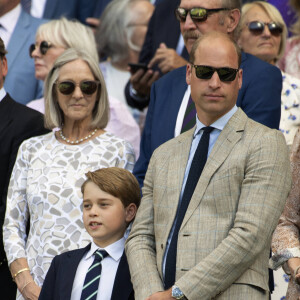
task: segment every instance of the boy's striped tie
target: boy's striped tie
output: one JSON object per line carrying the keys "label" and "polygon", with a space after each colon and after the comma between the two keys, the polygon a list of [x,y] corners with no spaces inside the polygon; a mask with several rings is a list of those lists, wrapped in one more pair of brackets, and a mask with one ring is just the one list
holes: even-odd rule
{"label": "boy's striped tie", "polygon": [[99,286],[99,281],[101,276],[102,266],[101,264],[102,260],[109,254],[104,250],[100,250],[98,249],[94,254],[95,258],[92,264],[88,270],[86,275],[82,292],[80,300],[96,300]]}

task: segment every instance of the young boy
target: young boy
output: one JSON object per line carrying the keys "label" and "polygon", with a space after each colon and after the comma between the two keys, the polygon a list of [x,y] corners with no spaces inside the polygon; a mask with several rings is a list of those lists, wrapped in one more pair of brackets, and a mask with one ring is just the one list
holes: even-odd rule
{"label": "young boy", "polygon": [[[98,171],[86,173],[88,179],[82,184],[83,202],[83,220],[85,228],[92,238],[92,242],[84,248],[66,252],[55,257],[52,262],[49,270],[45,279],[39,299],[64,300],[81,300],[85,299],[92,300],[107,300],[111,299],[120,300],[134,299],[134,294],[127,261],[124,250],[125,239],[124,234],[128,226],[133,220],[140,202],[140,190],[138,182],[130,172],[120,168],[112,167],[96,170]],[[103,250],[95,253],[97,249]]]}

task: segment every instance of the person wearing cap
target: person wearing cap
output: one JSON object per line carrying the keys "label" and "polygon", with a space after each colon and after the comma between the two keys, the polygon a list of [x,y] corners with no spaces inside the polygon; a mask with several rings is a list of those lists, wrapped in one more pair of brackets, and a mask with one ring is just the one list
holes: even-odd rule
{"label": "person wearing cap", "polygon": [[16,286],[12,279],[11,274],[9,270],[3,245],[2,230],[5,215],[6,205],[6,199],[9,180],[16,157],[19,146],[24,140],[34,136],[42,135],[49,131],[44,128],[43,121],[43,115],[36,111],[14,101],[3,86],[8,69],[5,46],[2,39],[0,37],[0,142],[1,146],[0,153],[0,229],[0,271],[1,293],[1,298],[7,300],[13,300],[16,296]]}

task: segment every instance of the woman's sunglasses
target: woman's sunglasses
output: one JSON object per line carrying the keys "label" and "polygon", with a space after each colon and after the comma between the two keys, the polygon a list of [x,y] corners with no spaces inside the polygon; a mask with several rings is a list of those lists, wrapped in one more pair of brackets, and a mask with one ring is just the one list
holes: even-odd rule
{"label": "woman's sunglasses", "polygon": [[237,72],[240,70],[227,67],[216,68],[209,66],[201,65],[197,65],[191,64],[195,69],[195,71],[197,78],[202,79],[211,79],[215,71],[217,72],[220,80],[224,82],[230,82],[234,80],[235,80]]}
{"label": "woman's sunglasses", "polygon": [[90,95],[94,94],[100,84],[100,82],[96,81],[83,81],[78,84],[77,84],[72,81],[64,81],[56,83],[58,89],[61,94],[68,95],[72,94],[74,91],[76,86],[79,85],[80,89],[83,94]]}
{"label": "woman's sunglasses", "polygon": [[250,32],[256,35],[259,35],[263,33],[265,26],[268,26],[268,28],[271,34],[275,36],[279,36],[282,32],[283,31],[283,27],[281,25],[277,24],[274,22],[266,23],[258,21],[252,21],[254,22],[249,22],[247,25]]}
{"label": "woman's sunglasses", "polygon": [[187,9],[179,7],[175,9],[175,15],[178,21],[181,22],[185,22],[188,14],[189,13],[191,18],[193,21],[202,22],[206,21],[207,18],[209,14],[215,13],[220,11],[229,10],[228,8],[223,8],[207,9],[199,7],[188,9]]}
{"label": "woman's sunglasses", "polygon": [[[39,49],[41,54],[44,55],[46,54],[49,49],[50,48],[52,47],[51,43],[50,43],[46,41],[42,41],[40,44]],[[36,45],[35,44],[31,44],[33,45],[30,45],[29,50],[29,54],[31,58],[32,56],[32,54],[35,49],[36,49]]]}

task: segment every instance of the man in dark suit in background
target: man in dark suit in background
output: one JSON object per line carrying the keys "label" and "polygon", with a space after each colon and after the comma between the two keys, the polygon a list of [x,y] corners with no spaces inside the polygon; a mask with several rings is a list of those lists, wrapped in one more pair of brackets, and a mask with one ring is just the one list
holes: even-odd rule
{"label": "man in dark suit in background", "polygon": [[145,64],[150,65],[156,72],[150,70],[147,72],[140,70],[132,75],[125,89],[126,99],[129,105],[135,108],[142,109],[148,106],[150,98],[150,89],[153,82],[158,79],[159,76],[158,69],[161,75],[180,67],[186,65],[189,55],[184,45],[183,39],[180,32],[180,27],[174,13],[175,9],[179,6],[181,0],[161,0],[155,2],[156,7],[152,16],[149,22],[148,29],[142,49],[139,58],[139,62]]}
{"label": "man in dark suit in background", "polygon": [[14,164],[19,146],[24,140],[34,136],[44,134],[48,132],[43,125],[43,117],[40,113],[14,101],[3,87],[5,77],[8,71],[5,46],[1,38],[0,39],[0,146],[0,228],[0,271],[1,293],[1,299],[12,300],[16,298],[16,286],[13,282],[7,263],[6,257],[3,244],[2,228],[5,215],[7,191],[10,177]]}

